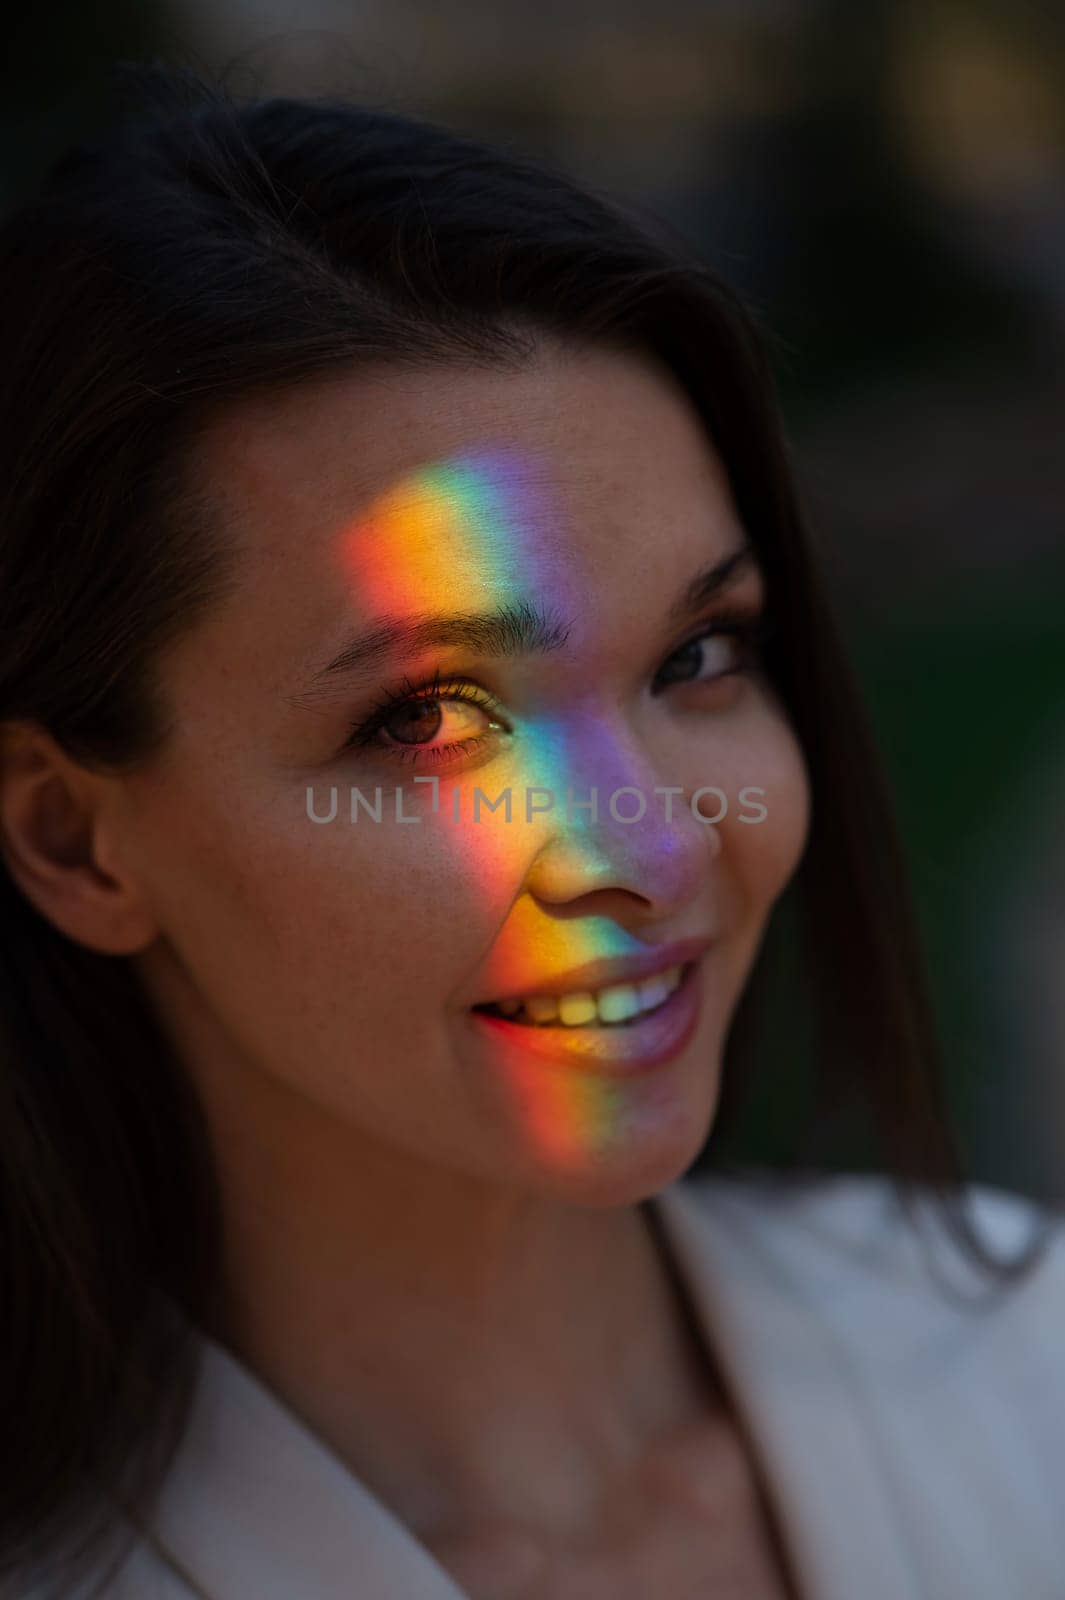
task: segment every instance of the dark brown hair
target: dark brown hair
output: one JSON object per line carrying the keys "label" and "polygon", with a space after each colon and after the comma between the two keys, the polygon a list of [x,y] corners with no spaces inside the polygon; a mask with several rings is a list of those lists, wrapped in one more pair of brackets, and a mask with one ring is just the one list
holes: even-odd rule
{"label": "dark brown hair", "polygon": [[[812,835],[791,889],[795,942],[817,1013],[813,1134],[851,1102],[871,1108],[885,1166],[908,1207],[918,1185],[931,1189],[970,1258],[1003,1279],[1031,1264],[995,1262],[961,1207],[963,1175],[946,1108],[913,919],[883,781],[798,506],[761,333],[735,294],[661,229],[546,168],[404,115],[369,106],[276,99],[241,103],[179,71],[144,66],[126,71],[136,90],[133,113],[59,162],[42,191],[0,230],[4,470],[0,479],[0,723],[25,720],[45,728],[72,757],[101,771],[134,767],[165,742],[169,727],[153,673],[163,646],[192,624],[232,580],[227,549],[194,487],[195,443],[217,411],[244,395],[311,379],[359,362],[520,364],[541,332],[650,352],[668,364],[703,417],[728,469],[739,514],[759,553],[777,626],[766,664],[804,748],[813,793]],[[0,1416],[0,1576],[52,1566],[67,1582],[115,1522],[115,1503],[149,1505],[179,1436],[196,1373],[195,1349],[168,1311],[175,1302],[196,1318],[217,1281],[220,1203],[201,1109],[125,958],[103,956],[64,937],[19,892],[0,867]],[[731,1028],[709,1160],[756,1083],[754,1029],[767,978],[764,949]]]}

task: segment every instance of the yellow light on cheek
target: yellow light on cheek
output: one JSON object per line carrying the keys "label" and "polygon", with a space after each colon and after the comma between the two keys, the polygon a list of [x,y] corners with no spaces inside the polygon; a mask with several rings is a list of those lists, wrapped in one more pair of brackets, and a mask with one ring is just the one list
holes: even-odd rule
{"label": "yellow light on cheek", "polygon": [[[355,610],[370,615],[459,614],[550,592],[570,612],[580,597],[560,595],[553,559],[538,530],[549,528],[551,520],[528,487],[534,476],[517,452],[485,449],[427,465],[385,491],[337,539],[337,562]],[[621,1133],[626,1103],[618,1085],[588,1075],[536,1072],[531,1078],[508,1080],[507,1086],[527,1132],[547,1158],[563,1162],[606,1149]],[[481,889],[486,905],[496,905],[499,887],[520,874],[526,840],[519,793],[518,821],[509,828],[499,816],[483,813],[489,825],[472,826],[470,808],[462,809],[463,825],[448,825],[446,804],[432,823],[443,825],[459,871]],[[574,964],[608,952],[601,929],[593,944],[586,932],[560,929],[554,952],[528,950],[515,957],[515,967]],[[565,795],[568,781],[556,743],[527,736],[522,789],[537,787]]]}

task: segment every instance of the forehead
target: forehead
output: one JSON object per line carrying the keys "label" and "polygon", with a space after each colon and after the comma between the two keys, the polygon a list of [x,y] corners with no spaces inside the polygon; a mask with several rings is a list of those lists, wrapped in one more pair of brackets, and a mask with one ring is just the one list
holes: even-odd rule
{"label": "forehead", "polygon": [[298,659],[310,642],[325,643],[343,623],[381,613],[520,599],[538,591],[586,602],[590,585],[605,606],[612,592],[638,609],[646,600],[646,584],[675,586],[696,560],[724,552],[741,537],[723,467],[698,416],[670,376],[648,360],[604,349],[575,350],[550,344],[518,368],[353,371],[244,403],[218,421],[203,443],[198,468],[239,549],[240,587],[229,606],[231,627],[251,629],[269,611],[273,664]]}

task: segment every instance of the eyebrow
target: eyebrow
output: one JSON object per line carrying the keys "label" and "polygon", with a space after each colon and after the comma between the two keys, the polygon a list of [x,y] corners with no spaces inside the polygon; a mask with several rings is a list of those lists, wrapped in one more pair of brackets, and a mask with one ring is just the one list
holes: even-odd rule
{"label": "eyebrow", "polygon": [[[311,677],[287,700],[295,706],[311,705],[342,681],[347,688],[375,678],[389,663],[434,647],[461,647],[481,657],[506,658],[532,654],[546,655],[564,649],[572,624],[535,602],[524,600],[500,606],[491,612],[380,618],[373,626],[347,641],[336,655],[312,673]],[[755,550],[747,541],[716,562],[697,571],[666,613],[671,625],[680,625],[755,566]]]}

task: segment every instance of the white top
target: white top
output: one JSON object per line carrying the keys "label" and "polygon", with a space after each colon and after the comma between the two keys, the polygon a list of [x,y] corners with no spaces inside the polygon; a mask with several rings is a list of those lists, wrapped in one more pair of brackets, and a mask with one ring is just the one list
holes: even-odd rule
{"label": "white top", "polygon": [[[829,1178],[777,1204],[756,1179],[701,1175],[681,1180],[649,1201],[747,1433],[805,1600],[1061,1600],[1065,1593],[1065,1218],[1054,1214],[1053,1244],[1037,1273],[990,1305],[972,1309],[948,1299],[940,1281],[973,1295],[981,1285],[922,1206],[922,1235],[909,1228],[886,1177],[857,1175]],[[281,1401],[216,1341],[203,1335],[203,1363],[193,1414],[160,1499],[151,1535],[141,1541],[100,1600],[459,1600],[463,1592],[423,1545]],[[1023,1244],[1039,1210],[1034,1201],[976,1184],[970,1190],[977,1222],[997,1254],[1012,1254]]]}

